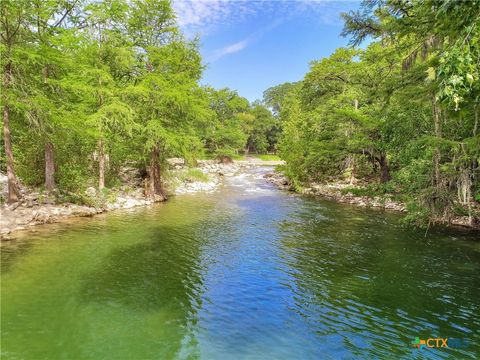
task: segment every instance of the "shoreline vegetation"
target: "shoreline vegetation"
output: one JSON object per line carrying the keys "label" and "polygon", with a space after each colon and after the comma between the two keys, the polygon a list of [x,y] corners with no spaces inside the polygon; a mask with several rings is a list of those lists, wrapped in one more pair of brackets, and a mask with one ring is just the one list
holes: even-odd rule
{"label": "shoreline vegetation", "polygon": [[[256,166],[282,167],[286,164],[274,156],[267,156],[265,161],[258,157],[243,158],[226,164],[216,160],[199,160],[196,167],[190,167],[185,164],[185,160],[181,158],[167,159],[170,168],[165,185],[167,197],[154,199],[145,196],[141,175],[133,169],[125,169],[124,185],[107,193],[100,193],[93,187],[87,188],[80,204],[71,202],[68,197],[63,199],[49,197],[36,190],[23,188],[23,201],[10,205],[5,204],[0,207],[0,240],[11,240],[15,238],[17,232],[32,230],[33,226],[60,222],[65,221],[78,217],[89,217],[111,211],[146,206],[165,201],[168,196],[174,196],[215,191],[221,183],[223,177],[233,177],[239,175],[244,171]],[[376,195],[368,192],[368,184],[358,184],[353,186],[349,183],[336,181],[329,183],[317,184],[313,183],[303,187],[294,187],[290,179],[284,175],[281,169],[264,173],[265,181],[274,184],[279,190],[314,196],[333,201],[368,208],[374,208],[407,214],[407,208],[406,204],[393,198],[390,194]],[[437,219],[436,223],[449,226],[475,230],[480,230],[479,226],[472,224],[468,216],[458,216],[450,219]]]}
{"label": "shoreline vegetation", "polygon": [[[340,203],[348,204],[360,207],[372,208],[403,213],[405,222],[409,224],[413,223],[408,218],[408,207],[407,203],[397,199],[391,194],[379,194],[371,191],[368,184],[359,184],[353,185],[344,181],[332,181],[328,183],[312,183],[301,186],[294,186],[288,178],[281,172],[273,172],[265,174],[266,181],[274,184],[280,189],[306,195],[310,195]],[[426,226],[427,230],[432,224],[437,224],[449,227],[468,229],[475,231],[480,230],[480,225],[471,221],[470,217],[466,215],[462,216],[457,215],[449,218],[438,218],[434,221]]]}
{"label": "shoreline vegetation", "polygon": [[[6,189],[0,196],[4,223],[47,222],[58,216],[57,203],[73,203],[66,213],[91,215],[95,212],[77,206],[99,209],[126,207],[162,201],[168,198],[168,181],[181,181],[184,191],[194,191],[187,181],[195,178],[199,188],[207,190],[212,186],[198,170],[186,170],[176,178],[169,173],[178,166],[195,167],[197,159],[207,156],[227,166],[233,160],[249,162],[252,154],[262,160],[280,162],[290,188],[301,193],[317,194],[344,202],[406,210],[405,221],[425,229],[437,223],[467,223],[471,227],[480,227],[480,32],[479,1],[366,1],[357,10],[342,14],[344,28],[341,35],[350,39],[350,46],[336,49],[330,56],[313,60],[307,73],[297,82],[280,84],[264,91],[263,98],[252,102],[229,88],[217,89],[200,83],[205,66],[199,49],[200,39],[190,39],[183,34],[171,2],[166,0],[45,1],[7,0],[0,3],[2,90],[1,98],[3,127],[0,157],[0,172],[5,174]],[[30,209],[43,204],[49,208],[26,221],[27,215],[15,218],[13,212],[31,214]],[[183,165],[169,165],[166,159],[185,158]],[[129,184],[130,173],[134,173],[138,183]]]}
{"label": "shoreline vegetation", "polygon": [[[318,193],[348,202],[363,202],[354,198],[362,197],[402,203],[406,209],[406,222],[425,228],[437,223],[467,222],[470,227],[480,227],[480,20],[478,12],[480,1],[440,1],[365,1],[358,10],[342,14],[344,21],[343,35],[350,39],[350,46],[336,49],[331,55],[311,62],[310,68],[301,81],[281,84],[266,91],[265,98],[282,124],[282,134],[278,146],[280,157],[286,161],[284,170],[295,190]],[[368,44],[360,45],[368,38]],[[330,186],[316,184],[339,184]]]}
{"label": "shoreline vegetation", "polygon": [[211,160],[200,160],[196,168],[186,167],[183,159],[169,159],[170,168],[165,186],[167,190],[164,197],[154,199],[145,195],[145,181],[141,179],[141,174],[134,169],[125,169],[123,179],[123,186],[107,191],[100,192],[93,187],[87,188],[83,194],[59,194],[53,195],[33,189],[22,187],[22,201],[9,205],[5,204],[0,207],[0,239],[10,239],[16,231],[30,229],[32,226],[58,222],[76,217],[89,217],[98,214],[119,209],[128,209],[140,206],[146,206],[166,200],[168,196],[213,191],[219,185],[221,176],[232,176],[242,168],[252,166],[248,164],[221,164]]}
{"label": "shoreline vegetation", "polygon": [[22,201],[10,205],[4,204],[0,206],[0,240],[7,240],[13,237],[15,232],[29,229],[36,225],[55,223],[76,217],[89,217],[99,214],[119,209],[128,209],[142,206],[146,206],[165,201],[168,197],[201,192],[211,192],[217,189],[223,177],[231,177],[240,173],[244,170],[256,166],[275,166],[284,162],[276,160],[263,160],[256,158],[237,160],[227,164],[214,160],[197,160],[197,167],[188,167],[182,158],[168,159],[169,169],[165,179],[166,196],[153,199],[145,194],[145,182],[137,170],[131,168],[123,170],[123,186],[108,191],[100,192],[93,187],[88,187],[81,196],[77,194],[66,194],[53,196],[37,189],[22,187]]}
{"label": "shoreline vegetation", "polygon": [[[129,177],[124,177],[125,183],[121,188],[116,189],[109,193],[100,193],[92,187],[86,189],[83,197],[70,199],[80,201],[80,204],[69,202],[69,197],[59,198],[49,197],[33,189],[23,189],[23,201],[9,206],[4,204],[0,209],[0,239],[7,240],[14,236],[15,232],[29,229],[33,226],[59,222],[77,217],[89,217],[110,211],[151,205],[157,202],[163,202],[167,198],[158,198],[154,200],[145,196],[140,175],[130,170],[125,171]],[[168,159],[170,169],[166,186],[167,196],[189,194],[200,192],[212,192],[218,187],[223,176],[237,176],[244,170],[256,166],[272,166],[283,165],[282,161],[273,156],[265,157],[272,160],[263,160],[259,157],[239,160],[235,160],[230,164],[226,164],[213,160],[202,160],[198,161],[197,167],[187,167],[182,158]],[[405,212],[405,206],[399,203],[382,199],[375,199],[365,196],[356,196],[350,193],[345,194],[341,191],[348,188],[343,184],[335,183],[328,185],[315,184],[309,187],[293,189],[289,179],[280,172],[269,172],[264,175],[265,180],[275,185],[279,189],[285,191],[292,191],[301,194],[313,195],[339,202],[352,204],[364,207],[375,207],[390,210]]]}

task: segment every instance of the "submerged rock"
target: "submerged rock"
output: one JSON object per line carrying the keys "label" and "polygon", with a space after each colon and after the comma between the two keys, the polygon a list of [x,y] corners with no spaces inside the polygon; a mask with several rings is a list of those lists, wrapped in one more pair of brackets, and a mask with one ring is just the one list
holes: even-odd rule
{"label": "submerged rock", "polygon": [[279,188],[283,190],[290,190],[291,186],[289,179],[287,177],[280,173],[268,173],[263,176],[266,180],[266,181],[271,183],[275,185]]}

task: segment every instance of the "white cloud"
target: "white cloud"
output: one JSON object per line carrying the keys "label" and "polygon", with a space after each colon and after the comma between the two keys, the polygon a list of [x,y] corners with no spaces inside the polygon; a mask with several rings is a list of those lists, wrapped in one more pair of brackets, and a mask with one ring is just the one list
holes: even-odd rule
{"label": "white cloud", "polygon": [[246,48],[250,42],[249,39],[244,39],[244,40],[228,45],[215,51],[211,57],[210,58],[211,61],[214,61],[226,55],[235,53],[240,51]]}
{"label": "white cloud", "polygon": [[174,9],[177,15],[178,22],[187,35],[204,34],[215,30],[221,26],[240,22],[246,19],[246,17],[257,13],[262,2],[256,1],[249,2],[245,1],[209,0],[175,0],[173,4]]}
{"label": "white cloud", "polygon": [[216,30],[222,27],[231,25],[242,22],[261,13],[272,19],[279,18],[288,18],[299,16],[314,18],[316,21],[329,24],[339,21],[339,12],[345,9],[346,1],[312,0],[288,0],[290,1],[274,0],[174,0],[173,7],[177,15],[178,22],[186,34],[190,36],[198,34],[202,35]]}
{"label": "white cloud", "polygon": [[271,30],[283,22],[281,19],[276,19],[266,26],[254,32],[246,38],[242,40],[229,45],[223,47],[214,51],[211,56],[208,56],[208,60],[213,62],[219,59],[224,56],[238,52],[243,50],[249,45],[254,42],[258,40],[264,35]]}
{"label": "white cloud", "polygon": [[264,22],[269,21],[268,25],[258,29],[254,29],[251,35],[244,39],[225,46],[212,52],[207,58],[211,61],[215,61],[224,56],[241,51],[278,25],[292,18],[300,16],[324,24],[331,24],[340,22],[339,13],[348,7],[346,1],[310,0],[289,0],[285,1],[277,0],[174,0],[173,5],[177,18],[178,23],[189,38],[195,35],[204,35],[245,21],[261,15]]}

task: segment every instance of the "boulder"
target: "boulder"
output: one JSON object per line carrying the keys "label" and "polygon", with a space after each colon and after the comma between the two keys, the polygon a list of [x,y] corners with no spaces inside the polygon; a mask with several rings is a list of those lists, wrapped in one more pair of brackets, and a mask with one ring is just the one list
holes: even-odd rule
{"label": "boulder", "polygon": [[178,167],[176,166],[183,167],[185,164],[185,160],[182,158],[170,158],[166,160],[171,166]]}
{"label": "boulder", "polygon": [[226,155],[219,155],[218,157],[217,155],[217,160],[222,164],[229,164],[233,163],[233,162],[232,158]]}
{"label": "boulder", "polygon": [[1,173],[0,174],[0,192],[4,194],[7,194],[8,190],[7,186],[8,178],[5,174]]}
{"label": "boulder", "polygon": [[85,194],[90,197],[92,198],[96,197],[97,193],[97,190],[93,187],[89,187],[85,190]]}

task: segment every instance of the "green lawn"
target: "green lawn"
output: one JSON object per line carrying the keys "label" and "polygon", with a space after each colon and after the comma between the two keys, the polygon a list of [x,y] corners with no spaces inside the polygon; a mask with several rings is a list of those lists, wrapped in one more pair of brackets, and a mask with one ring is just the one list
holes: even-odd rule
{"label": "green lawn", "polygon": [[[272,154],[256,154],[252,153],[247,156],[249,157],[258,158],[264,161],[278,161],[282,160],[278,155]],[[209,153],[205,153],[201,158],[201,159],[206,160],[215,159],[217,155]],[[234,160],[246,160],[246,156],[242,154],[237,154],[232,156],[233,161]]]}
{"label": "green lawn", "polygon": [[[198,160],[211,160],[216,159],[217,155],[216,154],[206,153]],[[231,156],[233,160],[244,160],[246,159],[244,155],[242,154],[236,154],[232,156]]]}
{"label": "green lawn", "polygon": [[278,155],[272,154],[260,154],[256,155],[252,155],[252,156],[257,157],[262,160],[265,161],[280,161],[281,159]]}

